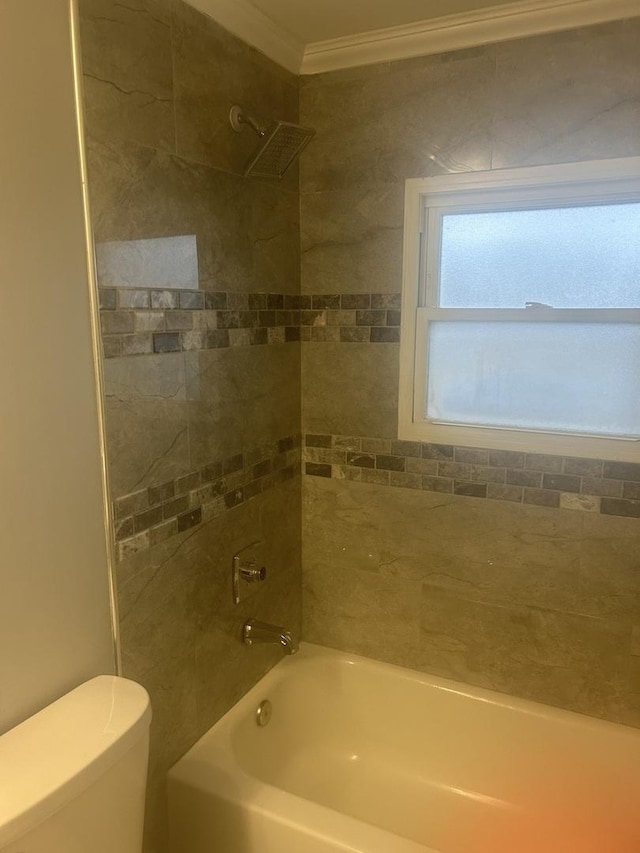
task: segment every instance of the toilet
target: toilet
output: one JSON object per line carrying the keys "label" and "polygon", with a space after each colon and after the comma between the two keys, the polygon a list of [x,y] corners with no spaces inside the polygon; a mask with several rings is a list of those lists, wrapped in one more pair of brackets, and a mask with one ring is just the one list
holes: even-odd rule
{"label": "toilet", "polygon": [[141,851],[151,712],[148,694],[141,686],[129,680],[113,676],[98,676],[80,686],[0,737],[0,853],[137,853]]}

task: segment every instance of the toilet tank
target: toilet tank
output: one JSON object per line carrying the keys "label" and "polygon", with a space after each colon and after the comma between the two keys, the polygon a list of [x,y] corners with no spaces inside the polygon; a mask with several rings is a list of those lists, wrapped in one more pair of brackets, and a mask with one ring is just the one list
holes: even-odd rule
{"label": "toilet tank", "polygon": [[0,737],[0,853],[141,853],[151,709],[148,695],[142,687],[134,682],[114,676],[99,676],[85,683]]}

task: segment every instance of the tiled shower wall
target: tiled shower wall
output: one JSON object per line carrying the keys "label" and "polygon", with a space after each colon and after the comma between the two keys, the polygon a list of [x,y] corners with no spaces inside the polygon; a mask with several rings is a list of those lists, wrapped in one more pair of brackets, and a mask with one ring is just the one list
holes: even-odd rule
{"label": "tiled shower wall", "polygon": [[[249,615],[300,630],[300,335],[291,315],[299,295],[299,204],[297,172],[279,184],[243,179],[241,167],[258,142],[251,132],[235,135],[228,122],[229,108],[237,102],[265,117],[297,121],[298,81],[180,0],[80,0],[92,223],[97,247],[104,354],[108,460],[116,530],[118,599],[124,673],[149,689],[154,709],[145,851],[164,851],[167,838],[164,779],[167,768],[282,655],[276,647],[246,649],[239,640],[241,626]],[[268,576],[239,608],[231,600],[231,558],[240,548],[260,538]],[[198,250],[172,269],[172,258],[180,245]],[[167,255],[141,262],[141,245]],[[114,267],[103,259],[111,252],[121,259]]]}
{"label": "tiled shower wall", "polygon": [[[380,330],[374,346],[367,332],[312,337],[302,342],[304,449],[307,473],[303,482],[304,631],[306,639],[606,718],[640,725],[640,466],[397,442],[398,343],[382,312],[369,311],[366,324]],[[640,18],[627,21],[445,54],[323,74],[301,80],[301,120],[319,131],[301,162],[302,295],[321,294],[335,308],[365,309],[390,302],[401,287],[404,179],[460,171],[640,155]],[[364,313],[352,311],[354,326],[365,325]]]}
{"label": "tiled shower wall", "polygon": [[[640,504],[637,472],[555,458],[471,455],[464,449],[395,442],[404,178],[454,171],[640,154],[640,95],[637,20],[461,52],[326,74],[298,81],[179,0],[80,0],[92,214],[97,247],[188,236],[197,248],[196,281],[171,280],[170,272],[118,277],[100,266],[108,454],[115,523],[119,602],[124,671],[150,689],[154,706],[146,851],[165,849],[164,772],[280,655],[269,650],[246,650],[237,639],[241,623],[250,615],[300,628],[300,450],[305,454],[304,500],[305,632],[308,639],[609,718],[640,723],[640,519]],[[232,133],[226,116],[237,101],[265,117],[296,120],[300,88],[302,120],[319,131],[302,158],[302,223],[296,172],[279,184],[242,179],[241,170],[256,138]],[[230,604],[230,557],[236,550],[260,537],[270,577],[240,609]],[[302,443],[300,436],[300,350],[304,390]]]}

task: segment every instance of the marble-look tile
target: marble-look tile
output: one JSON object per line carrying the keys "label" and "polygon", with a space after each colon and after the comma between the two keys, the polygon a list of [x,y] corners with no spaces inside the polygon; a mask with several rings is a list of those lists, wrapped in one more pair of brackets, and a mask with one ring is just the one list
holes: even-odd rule
{"label": "marble-look tile", "polygon": [[[378,504],[378,513],[385,513],[385,531],[389,538],[388,561],[398,558],[406,572],[419,577],[426,583],[448,586],[446,576],[451,570],[463,589],[466,583],[478,585],[477,596],[494,600],[493,596],[509,595],[508,588],[515,594],[520,583],[524,585],[523,595],[545,595],[544,583],[551,583],[551,572],[559,572],[557,593],[563,590],[564,606],[574,599],[577,576],[582,519],[569,512],[563,513],[543,508],[517,506],[509,503],[489,501],[471,501],[421,493],[414,495],[401,490],[386,509],[381,500]],[[509,586],[501,591],[500,574],[512,572],[511,578],[503,580]],[[540,579],[540,588],[534,593],[536,578],[541,572],[546,576]],[[467,567],[455,576],[460,564]]]}
{"label": "marble-look tile", "polygon": [[252,289],[262,292],[297,294],[300,290],[300,200],[298,194],[263,182],[250,182],[251,228],[250,233],[252,244],[253,278],[250,284]]}
{"label": "marble-look tile", "polygon": [[633,726],[640,728],[640,656],[632,656],[630,662],[629,693],[624,708],[621,713],[620,717],[620,721]]}
{"label": "marble-look tile", "polygon": [[301,121],[316,126],[317,136],[301,161],[301,187],[303,192],[325,191],[356,186],[402,183],[408,177],[421,177],[451,171],[467,171],[490,168],[491,121],[494,93],[494,62],[493,47],[448,54],[447,59],[428,57],[366,69],[355,75],[350,71],[337,71],[306,82],[301,91]]}
{"label": "marble-look tile", "polygon": [[92,219],[97,242],[131,241],[137,239],[196,235],[200,286],[206,289],[221,290],[297,293],[299,286],[298,200],[296,196],[277,187],[270,187],[159,152],[133,145],[105,144],[92,140],[88,147]]}
{"label": "marble-look tile", "polygon": [[384,545],[377,508],[371,500],[380,490],[358,484],[351,484],[345,489],[342,484],[332,480],[319,482],[318,478],[303,477],[303,563],[322,562],[340,569],[356,569],[360,571],[378,572],[381,564]]}
{"label": "marble-look tile", "polygon": [[300,403],[300,362],[298,345],[284,345],[280,346],[228,348],[186,354],[189,439],[192,467],[198,467],[212,460],[264,444],[299,431]]}
{"label": "marble-look tile", "polygon": [[[304,618],[306,639],[609,719],[623,720],[630,707],[628,674],[631,633],[630,617],[593,604],[584,583],[584,555],[600,543],[609,544],[613,531],[605,522],[596,524],[591,540],[582,514],[492,502],[474,502],[460,497],[317,478],[305,478],[303,512]],[[631,560],[635,541],[631,524],[624,524],[615,531],[629,549],[627,559]],[[417,636],[415,610],[416,584],[422,591],[420,632]],[[620,589],[621,600],[634,603],[628,588]]]}
{"label": "marble-look tile", "polygon": [[579,600],[579,566],[581,523],[573,514],[533,507],[517,507],[496,502],[471,503],[463,499],[426,492],[392,491],[359,484],[304,478],[304,562],[319,561],[341,567],[375,572],[403,583],[417,582],[472,600],[498,604],[531,605],[576,612]]}
{"label": "marble-look tile", "polygon": [[[300,508],[299,482],[292,482],[239,509],[232,529],[221,520],[217,523],[214,535],[221,545],[216,570],[225,579],[226,595],[207,593],[207,575],[200,576],[194,591],[194,610],[198,619],[198,632],[196,638],[197,695],[199,728],[204,731],[211,725],[273,665],[283,656],[280,647],[267,645],[248,648],[241,642],[242,624],[251,617],[281,625],[300,637],[301,587],[299,554]],[[230,579],[230,560],[222,558],[222,554],[232,554],[257,538],[263,539],[262,552],[267,570],[267,580],[245,594],[239,606],[232,605]]]}
{"label": "marble-look tile", "polygon": [[[278,648],[248,649],[241,643],[241,626],[250,616],[283,625],[299,635],[301,606],[300,551],[300,497],[298,481],[290,481],[233,510],[231,514],[213,519],[147,551],[132,556],[118,566],[118,596],[124,671],[158,693],[161,731],[176,725],[181,735],[154,751],[160,763],[172,762],[223,713],[282,655]],[[256,539],[264,542],[261,551],[267,570],[267,580],[248,591],[240,606],[233,605],[231,575],[232,555]],[[189,700],[183,728],[178,725],[177,712]],[[198,727],[192,723],[197,701]],[[173,678],[177,671],[182,670],[184,678]],[[180,687],[187,678],[189,689]],[[189,667],[182,663],[188,657]]]}
{"label": "marble-look tile", "polygon": [[[198,738],[197,722],[190,728],[191,723],[198,720],[195,714],[195,681],[193,675],[194,664],[192,654],[182,660],[171,663],[171,669],[164,668],[166,673],[157,687],[151,680],[158,677],[155,673],[146,673],[143,677],[128,675],[144,685],[150,693],[153,712],[145,802],[145,814],[143,844],[144,853],[166,853],[168,846],[169,829],[167,807],[167,773],[172,765]],[[173,752],[176,746],[182,751],[169,761],[164,754],[167,749]]]}
{"label": "marble-look tile", "polygon": [[81,45],[84,77],[84,103],[88,134],[103,139],[126,139],[162,149],[175,150],[175,130],[173,96],[173,76],[171,46],[171,0],[129,0],[125,3],[114,0],[80,0]]}
{"label": "marble-look tile", "polygon": [[198,544],[207,534],[200,529],[189,531],[124,560],[118,567],[118,596],[120,631],[124,671],[140,679],[160,661],[176,661],[193,652],[197,626],[191,611],[191,601],[195,575],[204,572],[209,560]]}
{"label": "marble-look tile", "polygon": [[580,565],[580,588],[581,610],[596,616],[612,618],[627,624],[640,624],[640,525],[637,519],[622,518],[603,515],[590,518],[581,544]]}
{"label": "marble-look tile", "polygon": [[163,850],[167,839],[166,798],[166,774],[171,766],[198,738],[200,733],[197,724],[195,680],[195,663],[192,653],[175,660],[160,660],[153,668],[141,676],[133,672],[125,672],[126,676],[133,678],[143,685],[150,694],[152,714],[146,810],[145,831],[145,850]]}
{"label": "marble-look tile", "polygon": [[[145,552],[130,557],[118,566],[118,594],[125,675],[139,680],[150,692],[154,711],[149,778],[145,851],[163,851],[167,848],[165,783],[167,768],[283,655],[277,645],[248,649],[240,641],[242,623],[251,616],[281,624],[299,635],[301,607],[300,554],[300,503],[299,482],[290,481],[223,516]],[[257,538],[264,542],[261,552],[268,572],[267,580],[251,589],[239,608],[232,602],[231,569],[233,554]]]}
{"label": "marble-look tile", "polygon": [[397,344],[375,345],[307,342],[302,345],[302,384],[306,390],[303,401],[303,432],[350,435],[368,435],[397,438],[398,361],[399,349]]}
{"label": "marble-look tile", "polygon": [[90,141],[88,148],[89,174],[93,226],[97,242],[184,235],[195,235],[197,240],[200,287],[218,290],[251,290],[253,285],[252,188],[244,179],[201,165],[193,164],[170,155],[131,144],[106,144]]}
{"label": "marble-look tile", "polygon": [[381,627],[374,619],[359,619],[355,630],[354,621],[348,616],[334,614],[317,606],[312,607],[308,606],[308,596],[305,591],[303,600],[304,626],[304,640],[395,665],[416,669],[420,668],[419,645],[419,625],[408,621],[403,624],[396,622]]}
{"label": "marble-look tile", "polygon": [[303,614],[304,636],[307,641],[338,648],[404,666],[415,667],[418,662],[420,584],[412,581],[402,582],[376,573],[306,560],[303,583]]}
{"label": "marble-look tile", "polygon": [[533,608],[500,607],[463,599],[431,588],[423,591],[422,618],[422,664],[427,670],[527,698],[601,717],[616,717],[620,701],[628,687],[629,630],[615,622]]}
{"label": "marble-look tile", "polygon": [[[176,3],[174,9],[174,55],[178,153],[190,159],[241,175],[248,159],[259,146],[260,140],[249,127],[239,134],[232,129],[229,120],[229,110],[236,102],[268,125],[275,120],[297,121],[297,84],[295,76],[286,71],[224,29],[213,20],[184,3]],[[283,184],[293,189],[297,187],[297,170],[290,170]]]}
{"label": "marble-look tile", "polygon": [[494,139],[493,168],[497,168],[640,155],[640,137],[637,131],[640,121],[640,80],[638,74],[638,43],[640,39],[640,18],[505,43],[496,46],[497,66],[497,91]]}
{"label": "marble-look tile", "polygon": [[400,292],[402,276],[403,227],[404,207],[404,187],[401,182],[393,185],[363,186],[334,191],[306,193],[301,196],[301,237],[302,293],[317,293]]}
{"label": "marble-look tile", "polygon": [[147,486],[160,484],[190,471],[185,369],[183,354],[170,354],[108,359],[103,363],[107,448],[112,497],[130,493]]}

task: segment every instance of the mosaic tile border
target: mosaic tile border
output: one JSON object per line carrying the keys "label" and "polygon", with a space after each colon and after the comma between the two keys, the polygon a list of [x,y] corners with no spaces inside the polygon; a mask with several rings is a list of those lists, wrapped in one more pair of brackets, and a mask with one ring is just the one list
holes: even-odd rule
{"label": "mosaic tile border", "polygon": [[313,476],[342,479],[539,506],[595,512],[609,515],[640,518],[640,463],[632,463],[463,447],[386,439],[319,434],[306,434],[304,444],[303,457],[305,474]]}
{"label": "mosaic tile border", "polygon": [[298,475],[300,471],[300,435],[291,435],[246,453],[241,453],[215,461],[175,479],[119,497],[112,504],[116,545],[116,557],[118,562],[135,553],[142,551],[222,514],[268,490]]}
{"label": "mosaic tile border", "polygon": [[358,343],[398,343],[400,339],[400,294],[295,295],[272,293],[239,293],[168,289],[112,288],[99,287],[99,296],[104,358],[295,342],[300,341]]}

